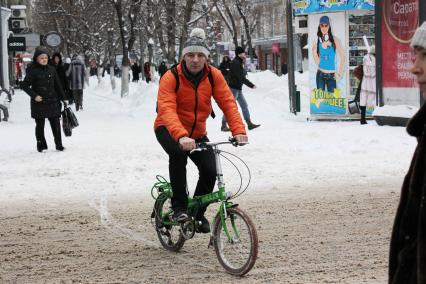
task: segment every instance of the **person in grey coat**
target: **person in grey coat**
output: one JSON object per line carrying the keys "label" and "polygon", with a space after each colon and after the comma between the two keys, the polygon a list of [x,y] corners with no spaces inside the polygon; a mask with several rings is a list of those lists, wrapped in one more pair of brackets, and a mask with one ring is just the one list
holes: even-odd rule
{"label": "person in grey coat", "polygon": [[85,80],[85,67],[83,59],[81,56],[77,56],[71,63],[66,72],[66,74],[69,79],[70,85],[70,89],[72,93],[75,103],[76,111],[83,110],[83,92]]}

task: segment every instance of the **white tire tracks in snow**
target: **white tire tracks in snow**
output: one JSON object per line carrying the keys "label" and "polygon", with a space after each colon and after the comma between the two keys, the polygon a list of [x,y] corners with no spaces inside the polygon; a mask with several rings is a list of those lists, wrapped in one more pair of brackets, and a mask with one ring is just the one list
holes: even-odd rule
{"label": "white tire tracks in snow", "polygon": [[[100,197],[100,203],[98,204],[93,200],[89,202],[89,206],[99,212],[101,224],[106,228],[115,234],[119,236],[125,237],[132,240],[139,241],[143,242],[146,246],[154,248],[158,248],[163,249],[161,245],[156,242],[150,240],[144,236],[140,233],[135,232],[131,229],[127,228],[115,220],[108,210],[108,202],[107,193],[104,191],[102,191]],[[197,265],[207,269],[217,271],[216,267],[205,265],[197,261],[191,261],[191,258],[187,256],[189,255],[181,256],[173,253],[173,257],[183,261],[192,265]],[[140,226],[144,229],[148,229],[142,225]]]}

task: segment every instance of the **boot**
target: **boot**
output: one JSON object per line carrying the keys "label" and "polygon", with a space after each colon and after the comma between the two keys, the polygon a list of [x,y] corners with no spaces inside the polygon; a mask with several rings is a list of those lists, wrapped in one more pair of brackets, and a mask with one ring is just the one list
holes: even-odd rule
{"label": "boot", "polygon": [[222,121],[221,131],[225,132],[230,131],[229,127],[228,127],[226,122],[223,123]]}
{"label": "boot", "polygon": [[37,151],[39,152],[43,152],[41,151],[46,150],[48,149],[47,144],[45,140],[37,140]]}
{"label": "boot", "polygon": [[362,125],[367,124],[366,117],[366,106],[360,106],[361,114],[360,124]]}
{"label": "boot", "polygon": [[250,130],[254,129],[260,126],[260,124],[255,124],[250,121],[252,120],[247,120],[249,121],[246,121],[249,131]]}

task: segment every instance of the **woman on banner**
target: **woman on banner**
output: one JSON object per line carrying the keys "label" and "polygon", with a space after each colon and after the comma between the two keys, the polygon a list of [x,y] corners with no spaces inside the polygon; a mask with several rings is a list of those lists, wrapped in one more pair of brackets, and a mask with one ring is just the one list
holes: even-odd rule
{"label": "woman on banner", "polygon": [[[337,37],[333,36],[330,24],[330,20],[328,16],[322,16],[318,27],[317,36],[317,41],[313,45],[312,51],[314,60],[318,66],[318,70],[316,76],[316,81],[317,89],[320,89],[329,93],[334,93],[337,84],[336,81],[340,80],[343,76],[345,60],[344,50],[343,49],[340,41]],[[338,71],[336,67],[336,54],[340,59]]]}

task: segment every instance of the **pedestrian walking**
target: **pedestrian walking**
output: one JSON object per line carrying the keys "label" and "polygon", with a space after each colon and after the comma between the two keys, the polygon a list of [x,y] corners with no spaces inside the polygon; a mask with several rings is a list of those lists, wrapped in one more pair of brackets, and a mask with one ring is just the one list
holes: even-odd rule
{"label": "pedestrian walking", "polygon": [[228,80],[228,76],[230,71],[231,65],[231,61],[229,57],[230,56],[225,55],[222,60],[222,61],[219,66],[219,69],[226,80]]}
{"label": "pedestrian walking", "polygon": [[76,111],[83,110],[83,92],[85,80],[85,67],[83,57],[79,55],[74,58],[65,74],[69,77],[70,85],[70,89],[73,95],[75,102]]}
{"label": "pedestrian walking", "polygon": [[158,72],[160,76],[160,78],[166,73],[168,69],[166,65],[165,61],[162,61],[158,69]]}
{"label": "pedestrian walking", "polygon": [[137,61],[131,66],[132,74],[132,82],[136,82],[136,84],[139,80],[139,74],[141,73],[141,69]]}
{"label": "pedestrian walking", "polygon": [[48,51],[43,47],[38,47],[35,51],[33,58],[33,62],[30,68],[27,68],[27,74],[22,84],[22,88],[31,98],[31,117],[35,119],[36,125],[36,133],[37,149],[40,153],[48,148],[44,134],[44,127],[46,118],[49,120],[54,138],[56,149],[62,151],[65,149],[62,144],[60,119],[61,113],[61,101],[67,103],[63,89],[61,85],[59,77],[54,67],[48,65]]}
{"label": "pedestrian walking", "polygon": [[[402,186],[400,201],[397,211],[393,227],[390,246],[389,269],[389,283],[394,284],[422,284],[426,283],[426,173],[426,106],[424,103],[419,111],[408,121],[407,130],[408,134],[416,138],[418,142],[411,164]],[[416,31],[411,42],[411,46],[414,50],[415,54],[415,61],[411,71],[416,77],[423,97],[426,101],[426,21]]]}
{"label": "pedestrian walking", "polygon": [[[1,90],[0,91],[0,122],[3,121],[7,122],[9,118],[9,114],[8,107],[4,104],[2,104],[2,95],[5,94],[3,95],[7,96],[7,93]],[[3,112],[3,120],[1,117],[1,112]]]}
{"label": "pedestrian walking", "polygon": [[376,97],[376,70],[375,49],[374,45],[370,47],[368,54],[365,55],[363,59],[363,76],[361,84],[360,101],[361,118],[360,121],[361,124],[367,124],[366,117],[366,110],[368,106],[374,106]]}
{"label": "pedestrian walking", "polygon": [[151,80],[151,73],[150,64],[149,62],[145,62],[144,67],[144,75],[147,83],[149,83]]}
{"label": "pedestrian walking", "polygon": [[49,64],[54,67],[57,73],[66,97],[67,98],[69,98],[69,91],[70,93],[69,85],[69,81],[65,73],[65,66],[62,61],[62,57],[60,53],[58,52],[53,53],[53,54]]}
{"label": "pedestrian walking", "polygon": [[[244,62],[246,58],[245,50],[241,47],[237,47],[235,51],[237,56],[233,59],[230,66],[230,70],[228,78],[228,84],[236,100],[241,107],[244,119],[246,122],[249,130],[255,129],[261,125],[259,124],[254,124],[251,120],[250,114],[247,102],[242,92],[242,85],[244,84],[251,88],[256,88],[256,86],[246,78],[246,72],[243,67]],[[229,131],[229,127],[227,125],[227,121],[225,116],[223,116],[221,130],[224,131]]]}

